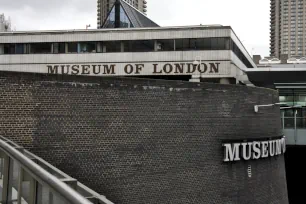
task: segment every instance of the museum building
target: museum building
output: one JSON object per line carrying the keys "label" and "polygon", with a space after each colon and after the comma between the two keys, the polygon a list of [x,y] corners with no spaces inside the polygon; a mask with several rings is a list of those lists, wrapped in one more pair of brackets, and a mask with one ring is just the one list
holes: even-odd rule
{"label": "museum building", "polygon": [[[122,1],[117,1],[104,25],[108,25],[106,29],[90,30],[35,31],[19,32],[0,32],[0,97],[1,103],[0,134],[21,145],[113,202],[122,204],[191,203],[267,203],[288,204],[288,199],[284,157],[286,150],[286,139],[282,131],[278,105],[279,99],[277,91],[270,89],[254,87],[247,75],[247,70],[258,68],[231,27],[218,25],[206,26],[159,27],[145,16],[138,13]],[[276,104],[272,107],[258,107],[266,104]]]}

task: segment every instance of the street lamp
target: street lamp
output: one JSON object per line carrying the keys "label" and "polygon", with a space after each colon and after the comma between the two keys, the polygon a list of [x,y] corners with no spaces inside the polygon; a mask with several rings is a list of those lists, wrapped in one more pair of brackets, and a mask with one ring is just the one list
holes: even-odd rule
{"label": "street lamp", "polygon": [[288,105],[285,103],[273,103],[275,104],[271,104],[259,105],[255,105],[254,108],[255,113],[258,113],[259,109],[259,107],[269,107],[277,105]]}
{"label": "street lamp", "polygon": [[[200,56],[196,56],[194,62],[193,60],[193,65],[201,66],[202,63],[201,58]],[[202,79],[201,74],[202,74],[200,71],[200,83],[201,81],[201,77]],[[198,57],[199,60],[197,60]]]}

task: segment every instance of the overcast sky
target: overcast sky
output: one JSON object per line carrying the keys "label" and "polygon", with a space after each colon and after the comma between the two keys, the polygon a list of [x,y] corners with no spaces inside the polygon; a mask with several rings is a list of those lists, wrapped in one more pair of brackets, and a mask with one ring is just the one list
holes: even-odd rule
{"label": "overcast sky", "polygon": [[[147,0],[148,4],[148,16],[157,23],[162,26],[177,26],[207,24],[220,24],[226,26],[231,26],[251,55],[258,54],[265,56],[269,56],[269,17],[270,1],[268,0],[180,0]],[[43,30],[66,29],[81,29],[85,28],[87,24],[91,24],[92,28],[96,28],[96,18],[97,14],[96,9],[97,0],[4,0],[0,0],[0,12],[11,18],[13,29],[20,30]]]}

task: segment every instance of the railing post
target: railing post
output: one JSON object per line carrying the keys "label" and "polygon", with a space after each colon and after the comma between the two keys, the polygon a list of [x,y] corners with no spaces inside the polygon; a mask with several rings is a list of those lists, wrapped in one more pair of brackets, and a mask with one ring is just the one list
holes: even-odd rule
{"label": "railing post", "polygon": [[294,134],[295,144],[297,144],[297,110],[295,110],[294,113]]}
{"label": "railing post", "polygon": [[49,195],[49,204],[53,204],[53,194],[50,190]]}
{"label": "railing post", "polygon": [[284,127],[282,127],[284,131],[285,127],[285,113],[286,112],[282,111],[282,125]]}
{"label": "railing post", "polygon": [[27,204],[36,204],[37,192],[37,181],[33,178],[31,176],[30,181],[30,192],[29,203]]}
{"label": "railing post", "polygon": [[20,204],[22,203],[22,185],[24,178],[24,171],[20,165],[19,170],[19,177],[18,186],[17,203]]}
{"label": "railing post", "polygon": [[6,204],[8,201],[8,191],[9,177],[10,161],[10,160],[9,156],[4,154],[3,157],[3,186],[2,199]]}

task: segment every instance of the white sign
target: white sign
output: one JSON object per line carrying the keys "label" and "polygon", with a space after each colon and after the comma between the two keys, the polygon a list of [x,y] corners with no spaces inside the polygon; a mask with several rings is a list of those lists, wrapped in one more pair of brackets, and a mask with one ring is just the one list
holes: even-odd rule
{"label": "white sign", "polygon": [[286,144],[285,137],[283,137],[283,138],[275,140],[263,141],[258,141],[239,143],[227,143],[223,144],[224,150],[224,162],[238,161],[243,160],[247,160],[264,158],[271,157],[279,155],[284,154],[286,150]]}

